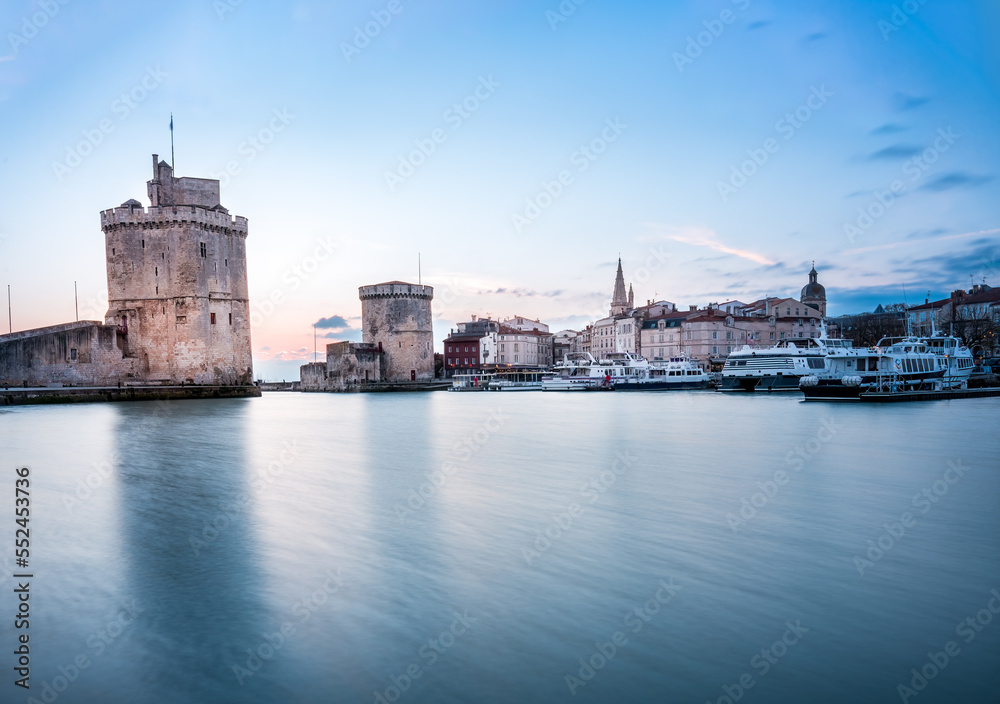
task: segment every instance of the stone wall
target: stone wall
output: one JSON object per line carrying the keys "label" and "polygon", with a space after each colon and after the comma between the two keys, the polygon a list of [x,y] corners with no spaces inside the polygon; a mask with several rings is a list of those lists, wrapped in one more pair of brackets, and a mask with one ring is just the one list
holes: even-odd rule
{"label": "stone wall", "polygon": [[327,345],[327,359],[325,363],[312,363],[300,367],[300,381],[302,391],[357,391],[366,384],[381,381],[381,355],[376,346],[363,343],[340,342]]}
{"label": "stone wall", "polygon": [[382,380],[390,382],[415,381],[429,381],[434,379],[433,322],[431,304],[433,297],[433,288],[404,282],[390,282],[359,287],[359,297],[362,303],[362,326],[363,341],[381,348],[384,354],[381,371]]}
{"label": "stone wall", "polygon": [[96,321],[77,322],[0,336],[0,385],[37,387],[58,384],[69,386],[115,386],[119,383],[132,383],[142,379],[141,361],[134,357],[127,357],[124,342],[114,326],[104,325]]}

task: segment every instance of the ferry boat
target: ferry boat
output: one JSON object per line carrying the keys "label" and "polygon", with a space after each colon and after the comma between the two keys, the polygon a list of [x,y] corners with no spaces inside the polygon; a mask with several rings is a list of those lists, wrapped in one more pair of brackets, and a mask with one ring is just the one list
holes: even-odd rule
{"label": "ferry boat", "polygon": [[542,378],[542,391],[551,391],[613,390],[623,383],[630,383],[648,376],[650,365],[643,357],[629,353],[612,353],[606,358],[598,360],[588,353],[588,360],[567,360],[553,367],[552,373]]}
{"label": "ferry boat", "polygon": [[544,373],[540,371],[502,370],[494,374],[487,385],[487,391],[526,391],[541,390]]}
{"label": "ferry boat", "polygon": [[893,338],[882,338],[874,348],[833,350],[825,358],[824,368],[800,379],[800,387],[807,400],[858,400],[864,392],[938,391],[961,387],[962,382],[949,374],[949,360],[945,355],[931,350],[923,339],[915,337]]}
{"label": "ferry boat", "polygon": [[746,345],[730,354],[723,367],[721,384],[717,387],[721,391],[796,391],[799,387],[799,381],[802,377],[815,374],[825,368],[824,358],[832,351],[852,350],[853,342],[847,339],[827,338],[825,325],[821,324],[819,338],[788,338],[769,348],[757,348]]}
{"label": "ferry boat", "polygon": [[490,379],[492,375],[481,373],[467,373],[463,374],[454,374],[452,384],[447,390],[449,391],[462,392],[483,391],[487,390]]}
{"label": "ferry boat", "polygon": [[975,360],[971,351],[959,338],[935,332],[929,337],[916,338],[925,344],[929,351],[942,356],[946,360],[947,366],[942,386],[947,389],[958,388],[964,389],[968,387],[968,383],[975,367]]}
{"label": "ferry boat", "polygon": [[673,357],[668,360],[651,362],[637,378],[629,378],[614,382],[614,389],[622,391],[648,391],[694,389],[705,389],[708,385],[710,377],[701,367],[684,357]]}

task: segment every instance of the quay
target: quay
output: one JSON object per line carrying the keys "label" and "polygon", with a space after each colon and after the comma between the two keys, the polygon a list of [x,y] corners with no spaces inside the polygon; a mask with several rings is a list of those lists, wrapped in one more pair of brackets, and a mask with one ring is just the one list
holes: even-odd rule
{"label": "quay", "polygon": [[811,397],[807,395],[803,400],[807,401],[866,402],[885,403],[917,401],[929,401],[971,398],[983,398],[1000,396],[1000,388],[979,388],[975,389],[963,389],[932,391],[865,392],[857,396],[845,397]]}
{"label": "quay", "polygon": [[72,387],[45,387],[0,389],[0,406],[21,405],[134,401],[261,397],[261,391],[258,386],[202,385],[167,385],[162,386],[122,386]]}

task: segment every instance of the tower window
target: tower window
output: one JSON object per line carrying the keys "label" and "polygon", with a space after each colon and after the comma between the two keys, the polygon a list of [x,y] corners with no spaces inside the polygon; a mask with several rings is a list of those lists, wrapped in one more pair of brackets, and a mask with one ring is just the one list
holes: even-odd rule
{"label": "tower window", "polygon": [[216,313],[212,312],[211,314],[210,312],[210,323],[213,325],[217,324],[216,323]]}
{"label": "tower window", "polygon": [[158,267],[154,267],[154,273],[157,277],[158,275]]}
{"label": "tower window", "polygon": [[228,266],[228,258],[224,258],[225,266],[229,267]]}
{"label": "tower window", "polygon": [[229,325],[232,325],[232,313],[229,313]]}
{"label": "tower window", "polygon": [[202,242],[201,244],[200,242],[200,254],[203,259],[207,256],[207,250],[206,243]]}
{"label": "tower window", "polygon": [[115,250],[116,252],[115,248],[112,248],[112,254],[115,255]]}
{"label": "tower window", "polygon": [[145,241],[143,238],[141,241],[141,246],[144,250],[145,246]]}
{"label": "tower window", "polygon": [[78,357],[78,350],[75,348],[71,348],[70,351],[70,361],[77,361]]}

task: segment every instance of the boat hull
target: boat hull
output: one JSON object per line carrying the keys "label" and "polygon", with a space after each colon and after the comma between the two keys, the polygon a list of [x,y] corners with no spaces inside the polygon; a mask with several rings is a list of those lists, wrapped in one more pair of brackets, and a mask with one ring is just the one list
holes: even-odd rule
{"label": "boat hull", "polygon": [[722,381],[718,388],[719,391],[775,392],[784,391],[798,391],[800,375],[782,375],[780,376],[758,376],[746,377],[724,376]]}
{"label": "boat hull", "polygon": [[676,382],[660,381],[638,382],[618,382],[614,384],[614,391],[657,391],[684,390],[705,389],[708,384],[708,378],[696,381],[684,381]]}

